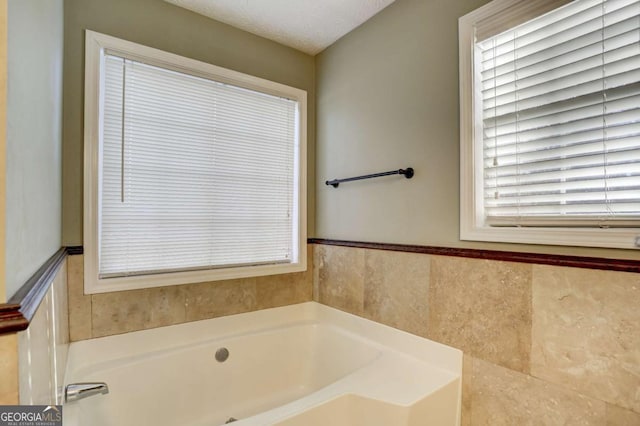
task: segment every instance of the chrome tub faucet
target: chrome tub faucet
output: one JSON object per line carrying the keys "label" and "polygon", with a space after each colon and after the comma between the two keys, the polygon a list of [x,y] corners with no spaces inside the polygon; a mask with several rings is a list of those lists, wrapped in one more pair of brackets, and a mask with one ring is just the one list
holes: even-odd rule
{"label": "chrome tub faucet", "polygon": [[91,383],[74,383],[70,384],[65,387],[64,395],[64,399],[65,403],[76,401],[95,395],[102,394],[108,394],[109,390],[107,384],[103,382],[95,382]]}

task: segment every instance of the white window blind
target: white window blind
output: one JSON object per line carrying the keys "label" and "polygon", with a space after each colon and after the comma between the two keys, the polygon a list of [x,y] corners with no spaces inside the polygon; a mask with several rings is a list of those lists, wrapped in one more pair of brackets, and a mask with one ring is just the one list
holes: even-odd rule
{"label": "white window blind", "polygon": [[475,42],[476,67],[475,86],[481,101],[476,107],[482,119],[484,194],[484,212],[486,223],[495,226],[640,226],[640,0],[577,0],[500,34]]}
{"label": "white window blind", "polygon": [[110,54],[104,56],[100,167],[99,274],[101,278],[153,273],[292,262],[297,258],[298,151],[298,102],[134,61]]}

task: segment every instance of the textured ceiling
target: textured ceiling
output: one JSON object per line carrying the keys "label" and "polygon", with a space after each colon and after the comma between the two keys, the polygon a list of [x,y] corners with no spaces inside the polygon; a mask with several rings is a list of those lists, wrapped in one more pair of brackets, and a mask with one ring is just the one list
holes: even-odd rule
{"label": "textured ceiling", "polygon": [[395,0],[165,0],[168,2],[244,30],[264,37],[313,55],[317,54],[343,36],[369,19]]}

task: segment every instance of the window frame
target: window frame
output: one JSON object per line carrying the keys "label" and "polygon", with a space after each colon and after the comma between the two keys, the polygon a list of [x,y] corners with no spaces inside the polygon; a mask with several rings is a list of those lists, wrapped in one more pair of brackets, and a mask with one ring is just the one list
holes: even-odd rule
{"label": "window frame", "polygon": [[[307,91],[160,50],[92,31],[86,29],[85,42],[84,160],[84,204],[83,208],[84,248],[84,286],[86,294],[90,294],[202,282],[299,272],[307,270],[307,165]],[[296,213],[298,220],[293,232],[297,234],[297,261],[289,263],[219,268],[108,278],[99,278],[100,174],[99,166],[101,151],[100,130],[102,125],[100,114],[100,99],[103,80],[102,70],[106,51],[139,61],[272,95],[284,97],[298,102],[300,122],[298,128],[299,147],[297,160],[298,187]]]}
{"label": "window frame", "polygon": [[478,71],[474,61],[475,38],[474,31],[475,24],[518,4],[522,0],[494,0],[489,3],[459,18],[459,68],[460,134],[460,240],[472,241],[517,243],[551,245],[635,249],[640,248],[640,228],[581,228],[568,226],[564,227],[553,226],[545,227],[493,227],[485,224],[483,192],[482,140],[482,115],[479,109],[480,89],[473,85]]}

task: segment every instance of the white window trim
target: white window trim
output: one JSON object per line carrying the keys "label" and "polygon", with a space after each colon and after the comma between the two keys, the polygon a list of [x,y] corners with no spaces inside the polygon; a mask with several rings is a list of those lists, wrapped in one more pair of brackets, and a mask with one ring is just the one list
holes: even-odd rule
{"label": "white window trim", "polygon": [[[91,31],[87,30],[85,52],[84,161],[84,281],[85,293],[89,294],[221,280],[299,272],[307,270],[307,235],[306,206],[307,168],[306,164],[307,116],[307,95],[306,91],[227,69]],[[177,272],[103,279],[99,277],[99,169],[100,125],[99,107],[101,80],[100,70],[105,50],[145,62],[238,86],[295,100],[300,104],[299,147],[299,163],[298,221],[298,261],[294,263],[262,265]]]}
{"label": "white window trim", "polygon": [[460,98],[460,153],[460,239],[471,241],[499,242],[592,247],[640,249],[640,228],[601,228],[541,227],[491,227],[484,224],[483,199],[476,194],[482,194],[483,182],[483,167],[477,167],[479,158],[482,158],[481,144],[474,144],[474,138],[482,139],[482,120],[475,110],[475,98],[480,95],[474,92],[474,24],[520,2],[522,0],[494,0],[459,19],[459,76]]}

